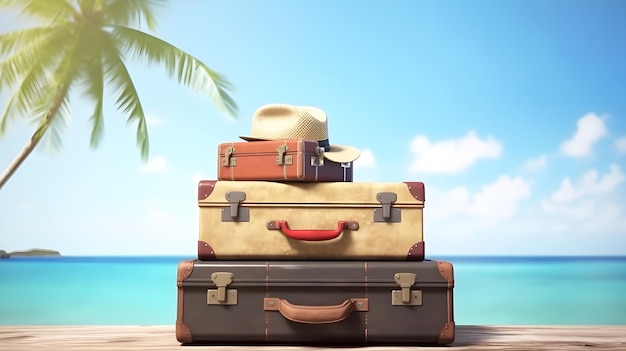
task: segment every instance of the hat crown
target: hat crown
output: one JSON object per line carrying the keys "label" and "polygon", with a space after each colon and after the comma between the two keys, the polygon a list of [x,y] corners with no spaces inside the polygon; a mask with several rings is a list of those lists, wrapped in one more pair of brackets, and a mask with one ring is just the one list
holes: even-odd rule
{"label": "hat crown", "polygon": [[360,151],[354,147],[341,145],[331,144],[328,137],[328,132],[327,117],[325,112],[319,108],[310,106],[297,106],[285,104],[269,104],[259,108],[254,112],[251,125],[251,136],[240,136],[243,140],[250,141],[294,139],[316,140],[320,146],[324,148],[324,158],[328,159],[335,162],[345,163],[355,161],[360,155]]}
{"label": "hat crown", "polygon": [[252,137],[256,138],[271,139],[300,139],[315,140],[319,141],[328,139],[327,117],[324,111],[318,108],[286,105],[282,104],[273,104],[264,106],[256,110],[253,116],[251,129]]}

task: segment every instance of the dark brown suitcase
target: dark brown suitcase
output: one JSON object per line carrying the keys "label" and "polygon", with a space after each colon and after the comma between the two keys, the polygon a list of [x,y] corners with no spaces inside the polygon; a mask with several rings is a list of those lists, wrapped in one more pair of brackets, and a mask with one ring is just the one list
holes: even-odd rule
{"label": "dark brown suitcase", "polygon": [[330,181],[353,182],[353,173],[352,162],[344,163],[338,163],[324,158],[324,149],[320,147],[317,141],[298,139],[288,139],[286,140],[277,140],[222,143],[218,145],[217,170],[218,180],[247,181]]}
{"label": "dark brown suitcase", "polygon": [[215,261],[180,261],[177,280],[178,292],[176,339],[184,344],[252,344],[347,345],[400,344],[409,345],[450,344],[455,338],[455,325],[453,315],[453,266],[450,262],[435,261]]}

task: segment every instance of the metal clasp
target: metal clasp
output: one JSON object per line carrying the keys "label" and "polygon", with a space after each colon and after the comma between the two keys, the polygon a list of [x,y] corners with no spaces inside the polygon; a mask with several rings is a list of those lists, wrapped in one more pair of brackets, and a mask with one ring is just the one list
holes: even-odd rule
{"label": "metal clasp", "polygon": [[236,157],[231,156],[235,153],[235,148],[231,146],[231,147],[226,148],[224,151],[224,156],[222,159],[222,166],[228,167],[231,166],[236,166]]}
{"label": "metal clasp", "polygon": [[233,274],[229,272],[215,272],[211,274],[211,279],[216,286],[217,286],[217,290],[213,290],[209,289],[207,297],[207,304],[213,304],[232,305],[237,304],[237,289],[227,289],[227,286],[232,283],[233,279]]}
{"label": "metal clasp", "polygon": [[393,276],[396,282],[401,288],[401,290],[392,290],[392,305],[410,305],[408,306],[422,305],[422,294],[421,290],[411,290],[411,287],[415,284],[416,276],[414,273],[397,273]]}
{"label": "metal clasp", "polygon": [[240,207],[240,203],[245,200],[246,196],[245,192],[235,191],[230,191],[225,194],[225,199],[229,202],[230,206],[222,209],[222,218],[221,218],[223,222],[243,222],[241,221],[249,222],[249,209],[244,207]]}
{"label": "metal clasp", "polygon": [[292,156],[290,155],[286,155],[286,154],[289,149],[290,148],[286,145],[281,145],[277,147],[277,150],[278,154],[276,160],[276,165],[290,165],[293,163]]}
{"label": "metal clasp", "polygon": [[325,149],[322,147],[316,147],[315,150],[315,155],[311,160],[312,165],[317,166],[323,166],[324,164],[324,155]]}
{"label": "metal clasp", "polygon": [[393,208],[392,205],[397,199],[397,194],[390,192],[382,192],[377,194],[377,199],[381,204],[381,208],[376,208],[374,211],[374,222],[401,222],[401,212],[399,208]]}

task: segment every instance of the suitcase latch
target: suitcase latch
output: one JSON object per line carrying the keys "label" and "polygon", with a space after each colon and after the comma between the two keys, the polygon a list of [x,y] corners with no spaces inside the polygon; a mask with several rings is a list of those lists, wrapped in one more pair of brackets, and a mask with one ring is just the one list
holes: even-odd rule
{"label": "suitcase latch", "polygon": [[316,147],[315,150],[315,156],[311,156],[311,166],[323,166],[324,164],[324,151],[325,151],[323,147]]}
{"label": "suitcase latch", "polygon": [[276,165],[290,165],[294,162],[291,155],[285,155],[289,148],[287,145],[282,145],[278,147],[277,146],[278,157],[277,155],[276,161]]}
{"label": "suitcase latch", "polygon": [[381,203],[381,208],[374,209],[373,218],[374,222],[390,222],[392,223],[401,221],[401,209],[392,207],[392,205],[397,199],[397,194],[390,192],[382,192],[377,194],[377,201]]}
{"label": "suitcase latch", "polygon": [[396,273],[394,276],[395,281],[401,288],[401,290],[392,290],[392,305],[397,306],[417,306],[422,305],[422,290],[411,290],[410,288],[414,285],[416,278],[415,273]]}
{"label": "suitcase latch", "polygon": [[217,286],[217,290],[208,289],[207,304],[233,305],[237,304],[237,289],[227,289],[227,286],[232,283],[233,279],[233,274],[229,272],[214,272],[211,276],[213,283]]}
{"label": "suitcase latch", "polygon": [[225,207],[220,210],[222,211],[221,218],[222,222],[249,222],[249,208],[244,207],[240,206],[240,203],[245,200],[246,196],[245,192],[235,191],[227,192],[225,196],[230,205],[229,207]]}
{"label": "suitcase latch", "polygon": [[222,159],[222,166],[227,167],[232,166],[236,166],[236,157],[231,156],[235,153],[235,148],[231,146],[231,147],[226,148],[224,151],[224,156]]}

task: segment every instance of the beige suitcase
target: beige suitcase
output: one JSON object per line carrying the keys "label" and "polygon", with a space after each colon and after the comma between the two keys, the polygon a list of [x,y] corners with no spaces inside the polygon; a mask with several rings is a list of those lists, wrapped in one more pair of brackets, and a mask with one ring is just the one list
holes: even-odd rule
{"label": "beige suitcase", "polygon": [[198,259],[205,260],[424,260],[423,224],[424,184],[420,182],[377,183],[353,182],[291,182],[202,180],[198,188],[199,225]]}

